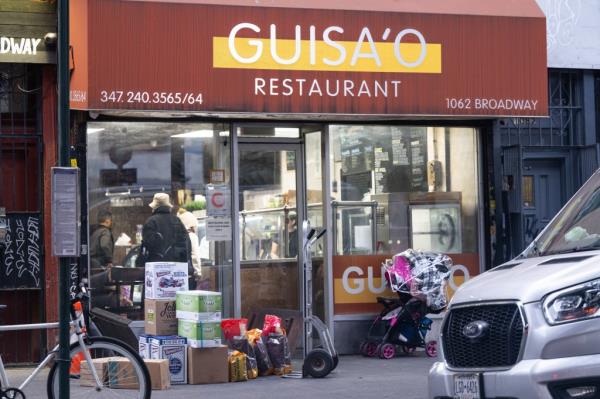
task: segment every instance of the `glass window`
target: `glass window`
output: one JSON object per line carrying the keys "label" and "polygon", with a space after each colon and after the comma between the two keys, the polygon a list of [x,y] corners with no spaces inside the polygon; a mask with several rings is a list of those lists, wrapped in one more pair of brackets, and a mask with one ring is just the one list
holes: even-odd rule
{"label": "glass window", "polygon": [[[461,128],[395,126],[331,125],[330,129],[331,163],[331,189],[335,227],[335,255],[347,255],[394,254],[410,248],[455,254],[478,254],[478,181],[476,129]],[[479,265],[470,265],[477,269]]]}
{"label": "glass window", "polygon": [[551,223],[536,239],[524,254],[525,257],[544,256],[554,254],[586,251],[600,248],[600,227],[598,223],[600,216],[600,173],[595,173],[559,213]]}
{"label": "glass window", "polygon": [[[115,122],[92,122],[87,125],[89,218],[90,230],[90,253],[94,250],[95,231],[108,211],[112,216],[111,232],[114,239],[111,273],[106,273],[107,260],[90,256],[90,268],[91,284],[94,289],[93,306],[99,306],[134,319],[144,317],[140,311],[143,286],[138,284],[143,277],[135,266],[135,260],[140,248],[141,232],[144,224],[153,212],[149,205],[156,193],[163,192],[169,194],[173,206],[172,213],[177,214],[187,210],[193,214],[189,227],[197,238],[190,234],[190,239],[195,239],[196,243],[192,262],[197,274],[194,279],[198,289],[221,291],[223,295],[225,317],[232,314],[232,241],[212,241],[207,234],[206,198],[208,189],[218,184],[230,190],[230,166],[229,125],[205,123]],[[119,278],[128,283],[114,286]]]}
{"label": "glass window", "polygon": [[[321,146],[322,134],[321,130],[307,129],[304,132],[306,168],[306,182],[307,190],[306,194],[307,206],[307,218],[314,229],[321,230],[324,226],[323,201],[323,187],[322,148]],[[312,305],[313,313],[325,321],[325,279],[324,248],[326,241],[326,236],[314,243],[312,250]]]}
{"label": "glass window", "polygon": [[523,178],[523,186],[522,190],[523,206],[527,208],[535,207],[534,196],[534,179],[532,175],[524,175]]}

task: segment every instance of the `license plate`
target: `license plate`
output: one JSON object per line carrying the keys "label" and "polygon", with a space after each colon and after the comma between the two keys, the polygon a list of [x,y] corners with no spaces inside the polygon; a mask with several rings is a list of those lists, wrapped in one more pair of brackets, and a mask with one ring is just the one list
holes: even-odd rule
{"label": "license plate", "polygon": [[480,378],[479,374],[463,374],[459,375],[454,375],[454,399],[483,399],[481,393],[480,382]]}

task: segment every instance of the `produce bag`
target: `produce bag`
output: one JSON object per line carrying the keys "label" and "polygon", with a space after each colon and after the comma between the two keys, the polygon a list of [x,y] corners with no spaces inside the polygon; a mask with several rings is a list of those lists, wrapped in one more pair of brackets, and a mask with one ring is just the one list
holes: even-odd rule
{"label": "produce bag", "polygon": [[289,343],[286,334],[270,334],[266,341],[267,348],[269,357],[273,365],[274,370],[274,374],[279,375],[287,374],[292,371],[291,362],[291,355],[289,347]]}
{"label": "produce bag", "polygon": [[255,353],[254,347],[249,342],[247,337],[243,337],[241,338],[235,338],[230,341],[230,348],[234,349],[245,354],[246,354],[246,364],[248,379],[253,379],[257,378],[258,374],[258,366]]}
{"label": "produce bag", "polygon": [[273,333],[276,333],[281,332],[281,320],[282,319],[277,316],[273,315],[270,315],[266,314],[264,318],[264,323],[262,333],[263,336],[268,336]]}
{"label": "produce bag", "polygon": [[229,378],[230,382],[248,381],[248,378],[246,364],[246,356],[244,353],[237,351],[233,351],[229,356],[228,360],[229,366]]}
{"label": "produce bag", "polygon": [[246,332],[247,328],[248,320],[244,318],[239,319],[223,319],[221,322],[221,328],[225,339],[229,341],[236,337],[243,336]]}
{"label": "produce bag", "polygon": [[246,335],[249,343],[253,346],[256,359],[257,363],[258,371],[259,376],[264,376],[273,374],[273,366],[271,362],[269,357],[267,348],[261,337],[262,333],[261,329],[255,329],[248,331]]}

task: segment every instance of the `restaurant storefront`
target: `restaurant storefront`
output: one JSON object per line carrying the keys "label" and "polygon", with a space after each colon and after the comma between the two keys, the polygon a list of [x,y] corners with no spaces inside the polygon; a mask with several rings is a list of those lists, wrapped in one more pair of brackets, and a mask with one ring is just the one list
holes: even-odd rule
{"label": "restaurant storefront", "polygon": [[[199,288],[223,292],[224,317],[242,316],[264,307],[303,311],[307,301],[335,332],[336,344],[342,353],[354,351],[369,319],[378,311],[376,297],[386,294],[380,262],[410,247],[448,253],[457,264],[449,288],[486,269],[486,207],[489,185],[487,162],[491,121],[500,116],[540,117],[547,114],[545,19],[533,0],[512,9],[500,1],[484,7],[480,2],[438,1],[430,5],[400,5],[391,1],[377,2],[368,13],[352,2],[308,2],[300,7],[284,0],[261,7],[250,1],[163,1],[87,0],[71,4],[73,60],[70,107],[79,111],[72,135],[81,148],[78,162],[84,171],[89,232],[102,210],[113,213],[114,273],[133,276],[140,228],[150,215],[149,203],[156,192],[168,192],[176,209],[185,208],[197,216],[202,274],[196,278]],[[141,287],[123,277],[118,285],[97,287],[96,305],[134,320],[141,318]],[[305,299],[300,227],[304,220],[328,232],[313,250],[313,301]],[[496,55],[509,50],[519,62]],[[88,269],[93,283],[97,270]]]}

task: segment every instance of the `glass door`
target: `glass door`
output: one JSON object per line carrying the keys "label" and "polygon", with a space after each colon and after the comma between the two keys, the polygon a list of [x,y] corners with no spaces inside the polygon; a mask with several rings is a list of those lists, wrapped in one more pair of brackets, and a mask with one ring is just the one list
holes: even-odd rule
{"label": "glass door", "polygon": [[238,158],[240,261],[241,314],[245,315],[250,310],[270,308],[301,310],[300,304],[303,303],[301,259],[301,221],[305,219],[303,190],[302,147],[298,144],[257,144],[239,143]]}

